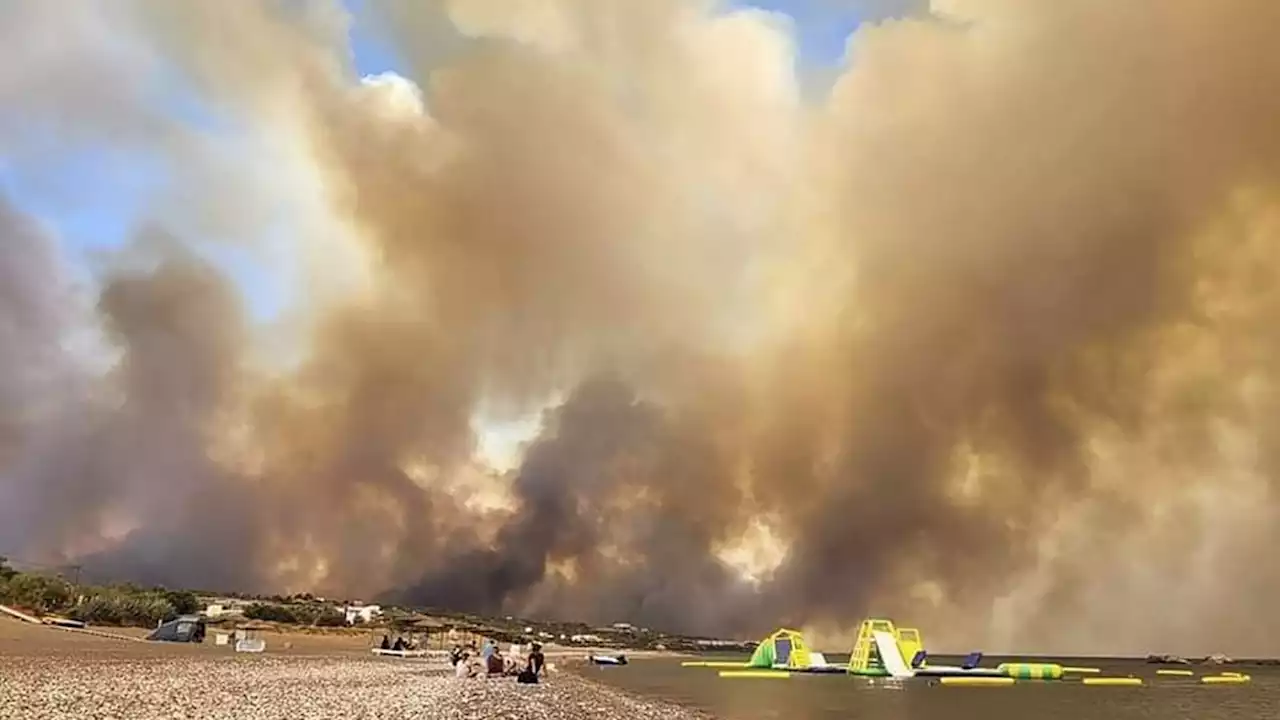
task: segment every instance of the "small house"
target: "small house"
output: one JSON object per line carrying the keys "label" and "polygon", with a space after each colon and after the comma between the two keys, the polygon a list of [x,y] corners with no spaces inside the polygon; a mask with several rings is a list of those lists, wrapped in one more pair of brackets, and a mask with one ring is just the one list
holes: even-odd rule
{"label": "small house", "polygon": [[348,625],[352,625],[360,623],[366,623],[383,614],[379,605],[368,605],[356,604],[346,606],[344,609],[345,620]]}

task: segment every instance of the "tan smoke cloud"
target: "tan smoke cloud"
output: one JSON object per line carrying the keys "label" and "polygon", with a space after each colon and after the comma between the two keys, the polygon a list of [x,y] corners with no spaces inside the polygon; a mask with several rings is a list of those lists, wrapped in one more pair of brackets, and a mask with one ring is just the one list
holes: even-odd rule
{"label": "tan smoke cloud", "polygon": [[[133,0],[111,15],[117,30],[92,89],[117,103],[123,136],[78,104],[81,75],[0,95],[5,104],[68,117],[65,137],[119,139],[169,160],[174,179],[149,212],[169,234],[145,230],[127,258],[104,269],[95,320],[116,352],[109,373],[94,373],[68,357],[73,391],[25,392],[30,357],[8,347],[45,347],[81,322],[72,301],[22,278],[58,272],[47,241],[11,211],[0,261],[1,363],[0,550],[81,556],[101,574],[188,585],[390,595],[421,603],[648,623],[701,632],[755,632],[777,622],[811,623],[831,639],[866,613],[894,614],[946,647],[1093,652],[1189,651],[1274,652],[1277,630],[1254,616],[1280,579],[1264,562],[1274,534],[1275,247],[1280,65],[1266,37],[1280,10],[1261,0],[1154,2],[953,0],[858,30],[839,81],[820,99],[802,95],[788,18],[693,0],[375,2],[372,18],[408,63],[405,74],[360,79],[352,69],[348,17],[335,2],[215,4]],[[200,254],[206,237],[259,253],[296,277],[293,305],[271,326],[250,322],[239,290]],[[515,471],[484,469],[473,420],[481,409],[507,418],[533,412],[558,397]],[[146,99],[146,82],[160,65],[234,129],[230,139],[178,121]],[[76,52],[99,48],[96,35],[69,43]]]}

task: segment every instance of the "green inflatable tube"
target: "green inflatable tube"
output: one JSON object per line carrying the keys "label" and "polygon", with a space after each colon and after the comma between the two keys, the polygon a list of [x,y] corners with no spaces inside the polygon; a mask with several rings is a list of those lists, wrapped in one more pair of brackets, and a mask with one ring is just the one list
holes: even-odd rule
{"label": "green inflatable tube", "polygon": [[1060,680],[1063,676],[1063,669],[1061,665],[1052,663],[1002,663],[996,668],[1006,676],[1018,679],[1043,680]]}

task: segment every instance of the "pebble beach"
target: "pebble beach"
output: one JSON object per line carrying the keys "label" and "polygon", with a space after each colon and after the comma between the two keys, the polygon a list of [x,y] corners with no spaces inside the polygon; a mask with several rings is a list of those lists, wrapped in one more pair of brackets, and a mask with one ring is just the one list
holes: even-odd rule
{"label": "pebble beach", "polygon": [[543,684],[522,687],[509,678],[457,679],[441,661],[381,659],[356,653],[238,655],[222,649],[106,639],[35,627],[21,639],[0,637],[0,720],[108,719],[117,720],[382,720],[419,718],[444,720],[549,719],[707,719],[705,715],[595,684],[566,669],[551,674]]}

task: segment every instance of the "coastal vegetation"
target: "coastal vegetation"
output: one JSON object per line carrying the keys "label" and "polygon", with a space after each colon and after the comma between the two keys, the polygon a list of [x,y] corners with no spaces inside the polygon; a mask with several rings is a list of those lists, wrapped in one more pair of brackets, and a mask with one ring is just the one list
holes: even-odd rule
{"label": "coastal vegetation", "polygon": [[174,616],[198,612],[202,605],[197,595],[191,591],[160,588],[147,588],[126,584],[104,586],[76,584],[59,575],[17,571],[4,558],[0,558],[0,602],[42,614],[54,614],[96,625],[135,626],[149,627]]}
{"label": "coastal vegetation", "polygon": [[[255,595],[122,584],[104,585],[80,584],[57,572],[27,572],[18,570],[0,556],[0,603],[40,615],[57,615],[93,625],[151,627],[179,615],[209,612],[211,624],[251,621],[270,624],[284,630],[347,628],[346,602],[304,593],[289,595]],[[453,628],[503,642],[520,642],[535,639],[545,642],[638,649],[697,651],[750,650],[754,643],[735,643],[677,635],[623,623],[599,628],[584,623],[526,619],[512,616],[488,617],[440,608],[407,608],[383,604],[381,613],[371,622],[355,621],[352,626],[367,631],[418,633]]]}
{"label": "coastal vegetation", "polygon": [[245,607],[243,614],[247,619],[291,625],[304,625],[316,627],[341,627],[346,625],[346,616],[334,606],[318,602],[307,602],[284,604],[265,602],[255,602]]}
{"label": "coastal vegetation", "polygon": [[[42,615],[57,615],[95,625],[152,627],[159,623],[177,616],[198,613],[206,607],[206,600],[191,590],[140,586],[132,584],[88,585],[75,583],[60,574],[18,571],[4,558],[0,556],[0,602]],[[335,606],[306,595],[294,597],[272,596],[247,604],[241,613],[245,619],[288,625],[335,627],[346,625],[345,615]]]}

